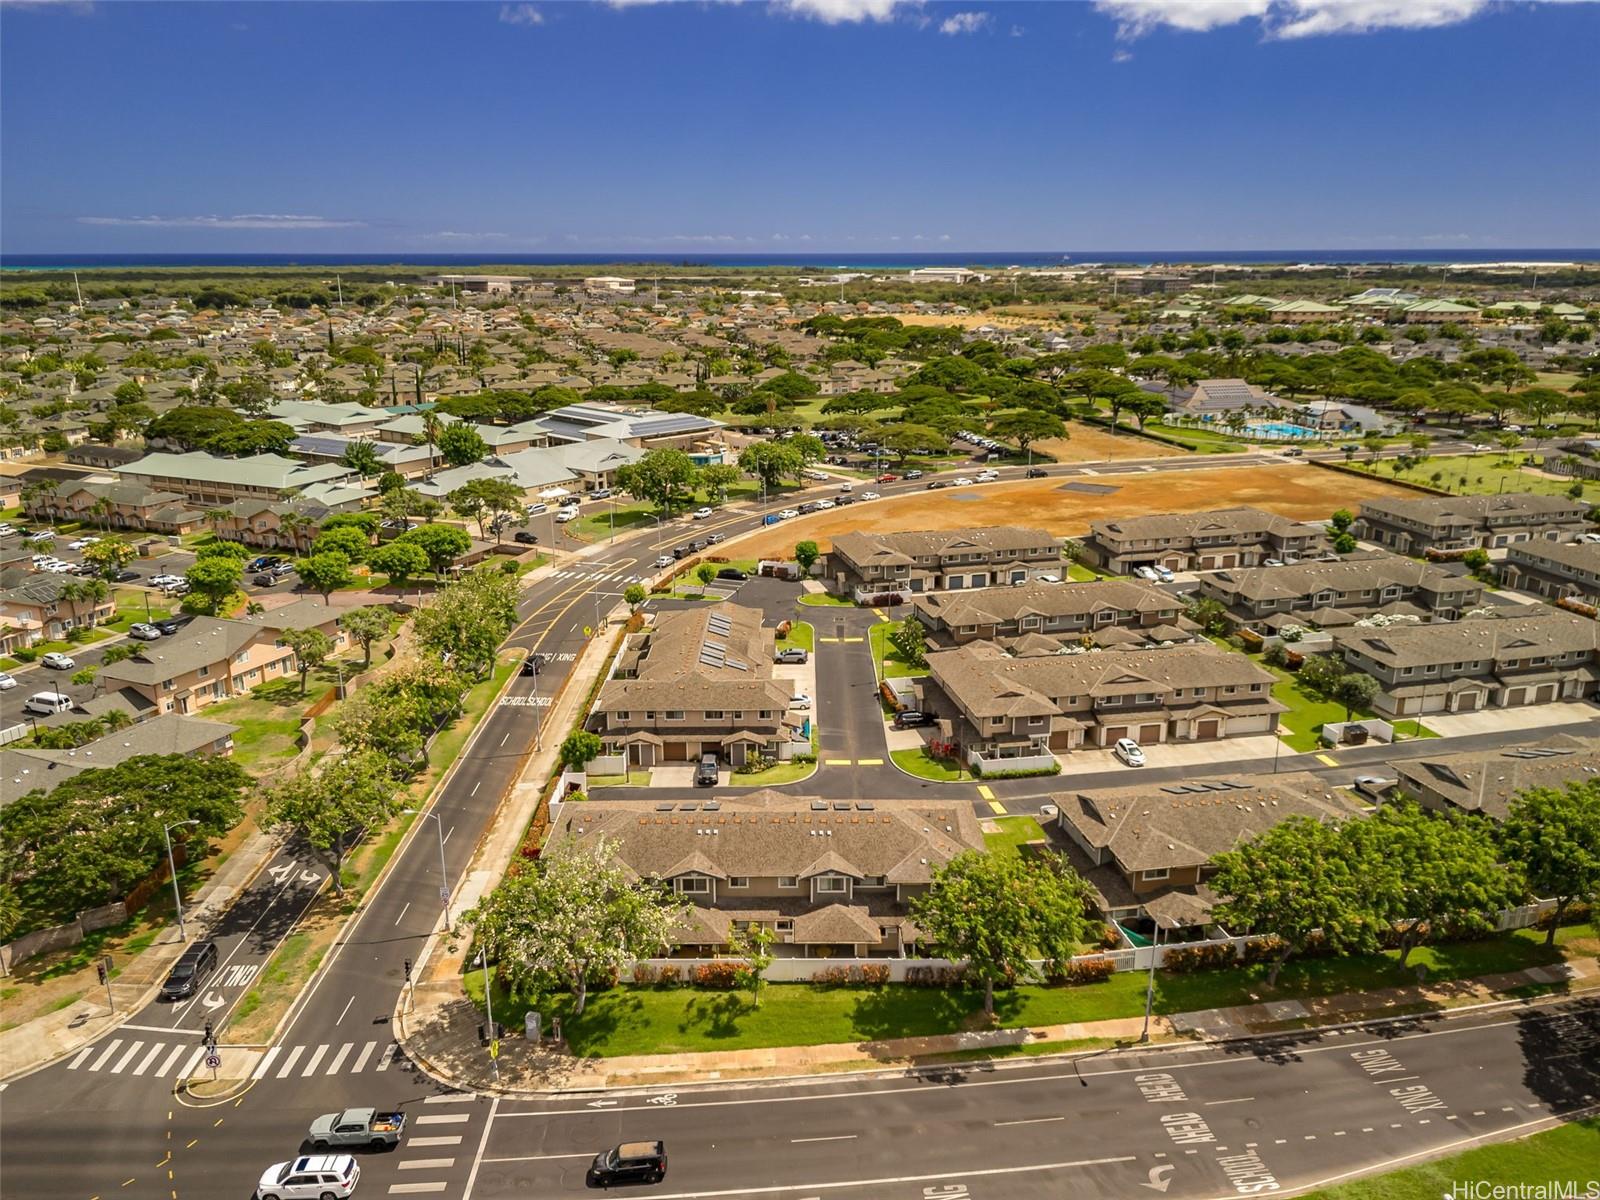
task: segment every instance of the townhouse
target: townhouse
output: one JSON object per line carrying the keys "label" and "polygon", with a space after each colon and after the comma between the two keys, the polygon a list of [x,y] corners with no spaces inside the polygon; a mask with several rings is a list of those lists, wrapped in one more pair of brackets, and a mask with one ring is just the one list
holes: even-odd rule
{"label": "townhouse", "polygon": [[52,490],[30,493],[24,509],[35,520],[76,521],[90,526],[121,530],[138,530],[181,535],[205,528],[205,514],[178,492],[153,487],[141,482],[79,482],[62,484]]}
{"label": "townhouse", "polygon": [[917,593],[987,587],[993,584],[1017,584],[1061,569],[1061,542],[1052,534],[1041,529],[1001,526],[886,533],[851,532],[837,536],[824,560],[824,575],[839,594]]}
{"label": "townhouse", "polygon": [[1505,560],[1500,566],[1500,581],[1505,586],[1537,594],[1552,599],[1572,599],[1591,604],[1600,603],[1600,544],[1587,541],[1566,542],[1537,541],[1514,544],[1508,548]]}
{"label": "townhouse", "polygon": [[1352,531],[1356,536],[1402,554],[1423,556],[1431,552],[1463,551],[1476,548],[1492,549],[1535,540],[1567,541],[1587,528],[1587,502],[1562,496],[1548,496],[1525,493],[1510,493],[1495,495],[1376,499],[1363,501]]}
{"label": "townhouse", "polygon": [[299,460],[269,453],[232,458],[214,456],[202,451],[183,453],[152,453],[137,461],[115,469],[120,478],[156,489],[178,493],[196,505],[222,505],[237,500],[286,500],[297,494],[315,494],[346,489],[362,491],[358,473],[339,463],[308,464]]}
{"label": "townhouse", "polygon": [[1151,650],[1103,650],[1024,658],[1010,657],[988,642],[928,654],[929,675],[923,686],[923,708],[945,724],[940,727],[964,760],[1026,758],[1085,747],[1108,747],[1127,737],[1143,745],[1273,733],[1285,706],[1272,698],[1273,675],[1242,655],[1225,652],[1206,643]]}
{"label": "townhouse", "polygon": [[19,564],[0,569],[0,654],[31,647],[37,643],[64,640],[73,629],[91,627],[115,617],[115,604],[110,592],[102,599],[77,594],[86,582],[71,576],[38,572]]}
{"label": "townhouse", "polygon": [[1321,528],[1247,506],[1182,514],[1161,514],[1092,523],[1083,545],[1084,558],[1105,570],[1124,575],[1141,566],[1162,566],[1175,571],[1208,570],[1257,565],[1269,559],[1288,562],[1323,552],[1326,532]]}
{"label": "townhouse", "polygon": [[1165,785],[1057,792],[1050,797],[1058,812],[1056,824],[1068,843],[1068,860],[1093,887],[1104,917],[1116,923],[1151,917],[1166,925],[1199,926],[1210,924],[1214,897],[1207,886],[1215,857],[1297,815],[1320,821],[1340,821],[1356,816],[1359,808],[1310,774],[1291,774],[1269,779],[1211,779]]}
{"label": "townhouse", "polygon": [[1592,619],[1554,610],[1524,608],[1510,615],[1441,623],[1336,631],[1334,645],[1350,668],[1372,675],[1383,688],[1373,707],[1385,717],[1415,716],[1435,712],[1458,712],[1586,699],[1593,695],[1600,669],[1595,660],[1600,628]]}
{"label": "townhouse", "polygon": [[133,757],[179,755],[189,757],[232,754],[235,725],[176,714],[166,714],[120,729],[72,750],[8,747],[0,750],[0,806],[38,788],[49,792],[63,781],[86,770],[113,767]]}
{"label": "townhouse", "polygon": [[926,593],[914,597],[911,610],[927,630],[930,646],[945,648],[980,641],[997,642],[1019,655],[1059,652],[1065,645],[1139,646],[1192,641],[1198,629],[1185,615],[1177,598],[1163,590],[1130,580],[1110,579],[1092,582],[1058,584],[1032,583],[1012,587]]}
{"label": "townhouse", "polygon": [[194,714],[209,705],[237,696],[260,684],[297,674],[297,657],[282,639],[283,630],[317,628],[328,636],[337,651],[346,648],[350,640],[338,624],[339,610],[314,600],[303,600],[242,619],[197,617],[177,633],[156,642],[139,642],[132,658],[101,666],[98,678],[107,688],[129,690],[150,704],[159,713]]}
{"label": "townhouse", "polygon": [[1592,783],[1600,778],[1600,740],[1562,736],[1532,746],[1444,755],[1395,763],[1398,793],[1429,809],[1482,815],[1497,823],[1505,820],[1515,795],[1532,788],[1561,789],[1572,783]]}
{"label": "townhouse", "polygon": [[776,759],[810,747],[804,719],[790,714],[791,685],[774,677],[775,633],[761,624],[761,610],[721,603],[659,614],[653,627],[629,636],[591,712],[588,727],[601,736],[606,756],[624,756],[629,766],[649,768],[661,763],[691,762],[708,753],[738,768],[755,755]]}
{"label": "townhouse", "polygon": [[909,919],[909,902],[928,888],[935,870],[963,851],[984,849],[983,834],[969,803],[929,801],[880,805],[868,801],[831,803],[764,790],[735,799],[657,806],[658,812],[592,802],[561,806],[543,854],[564,855],[603,838],[633,875],[654,881],[692,904],[687,920],[672,934],[671,954],[710,955],[727,952],[739,931],[757,926],[774,930],[776,954],[795,957],[904,956],[921,937]]}
{"label": "townhouse", "polygon": [[1314,561],[1271,567],[1234,568],[1201,573],[1198,578],[1200,596],[1220,602],[1237,623],[1266,632],[1294,624],[1330,628],[1345,626],[1375,614],[1413,616],[1425,620],[1453,620],[1482,601],[1483,585],[1468,574],[1453,574],[1436,565],[1385,553],[1377,553],[1330,562]]}

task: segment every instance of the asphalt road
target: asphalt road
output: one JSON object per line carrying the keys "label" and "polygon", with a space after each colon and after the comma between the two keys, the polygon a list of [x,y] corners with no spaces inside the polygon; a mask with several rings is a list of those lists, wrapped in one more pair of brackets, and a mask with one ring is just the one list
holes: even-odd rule
{"label": "asphalt road", "polygon": [[[3,1087],[0,1197],[154,1200],[247,1196],[264,1167],[297,1153],[307,1123],[319,1113],[352,1105],[405,1106],[412,1116],[407,1144],[394,1153],[363,1157],[362,1195],[520,1196],[577,1190],[586,1158],[623,1137],[667,1136],[674,1170],[657,1195],[1014,1196],[1123,1193],[1174,1168],[1161,1191],[1180,1196],[1242,1193],[1257,1151],[1282,1187],[1444,1146],[1457,1138],[1503,1136],[1593,1091],[1595,1014],[1588,1009],[1557,1029],[1543,1016],[1504,1019],[1462,1036],[1443,1028],[1407,1033],[1416,1051],[1404,1064],[1441,1098],[1442,1109],[1416,1112],[1364,1079],[1333,1041],[1151,1058],[1151,1070],[1192,1072],[1193,1101],[1141,1108],[1136,1065],[1019,1063],[872,1082],[833,1080],[755,1089],[648,1095],[636,1101],[491,1102],[452,1094],[417,1073],[389,1039],[390,1017],[402,993],[404,967],[443,918],[439,888],[458,880],[540,728],[550,698],[588,634],[630,581],[654,575],[655,529],[620,538],[600,557],[572,561],[527,591],[511,645],[551,656],[543,675],[515,680],[503,703],[487,715],[421,828],[394,857],[388,875],[298,999],[244,1095],[208,1107],[173,1098],[172,1081],[196,1069],[202,1024],[210,1018],[228,1043],[226,1018],[326,879],[326,866],[301,847],[286,847],[215,930],[224,966],[187,1005],[154,1004],[74,1055]],[[864,643],[818,643],[824,756],[873,757],[873,725],[830,715],[861,711],[855,691],[872,685]],[[821,772],[803,788],[826,795],[864,780],[874,796],[917,796],[920,786],[886,766]],[[756,528],[762,513],[743,506],[703,523],[678,522],[667,541]],[[1061,780],[996,781],[992,789],[1025,812]],[[1162,1117],[1189,1110],[1201,1113],[1214,1140],[1179,1143]],[[864,617],[855,613],[839,628],[828,609],[807,610],[820,638],[864,636]],[[1251,455],[1152,461],[1159,471],[1260,461]],[[1586,1049],[1541,1074],[1536,1065],[1576,1044]],[[782,596],[755,589],[764,611],[782,609]],[[913,482],[876,486],[885,495],[921,489]]]}

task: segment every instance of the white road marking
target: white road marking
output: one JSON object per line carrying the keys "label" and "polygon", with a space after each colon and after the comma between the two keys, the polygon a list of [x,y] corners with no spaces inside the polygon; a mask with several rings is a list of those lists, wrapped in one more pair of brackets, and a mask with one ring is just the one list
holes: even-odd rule
{"label": "white road marking", "polygon": [[275,1077],[281,1079],[288,1076],[305,1050],[305,1046],[295,1046]]}
{"label": "white road marking", "polygon": [[401,1170],[424,1169],[447,1169],[454,1165],[455,1159],[451,1157],[401,1161],[397,1165],[397,1169]]}
{"label": "white road marking", "polygon": [[380,1072],[387,1070],[398,1049],[398,1044],[394,1042],[390,1042],[384,1051],[376,1068]]}
{"label": "white road marking", "polygon": [[180,1045],[175,1047],[170,1055],[165,1059],[160,1067],[155,1073],[155,1077],[165,1077],[173,1068],[179,1058],[188,1047]]}
{"label": "white road marking", "polygon": [[172,1027],[143,1025],[131,1023],[125,1023],[118,1027],[120,1031],[135,1031],[168,1034],[173,1032]]}
{"label": "white road marking", "polygon": [[995,1127],[1002,1127],[1040,1123],[1059,1122],[1065,1120],[1064,1116],[1045,1117],[998,1122],[994,1123]]}
{"label": "white road marking", "polygon": [[431,1095],[424,1098],[423,1102],[429,1104],[471,1102],[477,1099],[476,1094],[463,1092],[457,1093],[446,1093]]}
{"label": "white road marking", "polygon": [[302,1077],[309,1077],[314,1073],[317,1067],[330,1048],[330,1044],[319,1044],[308,1061],[302,1073]]}
{"label": "white road marking", "polygon": [[833,1136],[823,1136],[807,1138],[791,1139],[791,1144],[798,1144],[816,1142],[825,1142],[841,1140],[854,1140],[859,1135],[835,1135]]}
{"label": "white road marking", "polygon": [[343,1044],[326,1070],[325,1074],[330,1075],[336,1074],[350,1052],[354,1047],[354,1042]]}
{"label": "white road marking", "polygon": [[394,925],[398,926],[400,922],[409,908],[409,901],[407,901],[400,912],[397,916]]}
{"label": "white road marking", "polygon": [[1239,1098],[1206,1102],[1204,1106],[1217,1106],[1243,1102],[1249,1102],[1254,1100],[1254,1097]]}
{"label": "white road marking", "polygon": [[484,1125],[479,1144],[470,1169],[462,1196],[462,1200],[470,1200],[480,1165],[499,1107],[499,1097],[495,1097],[491,1102],[488,1118]]}
{"label": "white road marking", "polygon": [[154,1043],[149,1052],[133,1071],[134,1076],[143,1076],[165,1047],[163,1043]]}
{"label": "white road marking", "polygon": [[567,1159],[589,1159],[594,1157],[592,1153],[585,1152],[581,1153],[572,1153],[541,1155],[487,1158],[480,1160],[485,1163],[499,1163],[558,1160]]}
{"label": "white road marking", "polygon": [[112,1040],[102,1053],[88,1069],[92,1071],[98,1071],[123,1043],[121,1038]]}
{"label": "white road marking", "polygon": [[469,793],[469,797],[475,795],[481,785],[482,779],[476,782]]}
{"label": "white road marking", "polygon": [[72,1060],[68,1065],[68,1069],[75,1070],[79,1068],[85,1060],[94,1053],[95,1047],[89,1046],[80,1051]]}
{"label": "white road marking", "polygon": [[451,835],[453,835],[454,827],[453,824],[445,834],[442,843],[447,845]]}
{"label": "white road marking", "polygon": [[180,1071],[180,1078],[186,1078],[194,1074],[207,1053],[206,1049],[203,1045],[195,1051]]}
{"label": "white road marking", "polygon": [[388,1194],[415,1194],[443,1192],[447,1186],[443,1181],[435,1183],[400,1183],[389,1185]]}
{"label": "white road marking", "polygon": [[367,1062],[376,1049],[378,1043],[374,1041],[367,1041],[351,1069],[353,1073],[358,1073],[364,1068]]}
{"label": "white road marking", "polygon": [[466,1114],[451,1113],[449,1114],[421,1114],[414,1119],[417,1125],[464,1124],[470,1120],[470,1116]]}
{"label": "white road marking", "polygon": [[1123,1163],[1135,1161],[1135,1156],[1121,1156],[1097,1159],[1066,1161],[931,1174],[873,1178],[820,1183],[797,1184],[696,1192],[677,1193],[655,1196],[652,1200],[706,1200],[717,1197],[849,1189],[962,1178],[999,1176]]}
{"label": "white road marking", "polygon": [[448,1135],[444,1136],[427,1136],[410,1138],[406,1139],[406,1146],[413,1148],[418,1148],[459,1145],[462,1140],[462,1135]]}
{"label": "white road marking", "polygon": [[258,1080],[264,1077],[272,1063],[281,1051],[282,1046],[274,1046],[269,1048],[250,1076],[252,1080]]}
{"label": "white road marking", "polygon": [[355,996],[352,994],[335,1022],[336,1026],[342,1023],[342,1019],[348,1012],[353,1003]]}

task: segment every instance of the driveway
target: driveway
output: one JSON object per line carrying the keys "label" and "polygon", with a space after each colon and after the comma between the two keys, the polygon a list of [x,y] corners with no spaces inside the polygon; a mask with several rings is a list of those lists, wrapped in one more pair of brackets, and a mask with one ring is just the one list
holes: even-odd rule
{"label": "driveway", "polygon": [[[1195,742],[1172,742],[1142,746],[1149,767],[1205,766],[1220,763],[1237,763],[1248,760],[1270,764],[1276,756],[1287,756],[1295,753],[1283,746],[1276,736],[1266,734]],[[1108,749],[1076,749],[1056,756],[1062,767],[1062,774],[1111,771],[1130,772],[1130,783],[1137,782],[1137,769],[1127,767]]]}
{"label": "driveway", "polygon": [[[1600,719],[1600,707],[1587,702],[1562,702],[1510,708],[1494,708],[1467,713],[1422,715],[1423,725],[1445,738],[1518,729],[1533,731]],[[1411,718],[1403,718],[1397,723],[1403,732],[1408,728]]]}

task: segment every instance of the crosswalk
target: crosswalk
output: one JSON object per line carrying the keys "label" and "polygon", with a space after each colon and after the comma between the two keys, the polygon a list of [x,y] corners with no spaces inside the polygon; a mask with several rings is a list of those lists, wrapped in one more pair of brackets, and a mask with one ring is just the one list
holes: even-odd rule
{"label": "crosswalk", "polygon": [[262,1055],[251,1074],[251,1079],[327,1076],[343,1073],[358,1074],[370,1068],[376,1072],[387,1071],[394,1064],[399,1047],[397,1043],[369,1040],[364,1043],[352,1042],[271,1047]]}
{"label": "crosswalk", "polygon": [[163,1078],[173,1074],[181,1060],[188,1059],[177,1072],[177,1078],[193,1075],[205,1057],[206,1048],[193,1042],[147,1041],[135,1039],[114,1038],[83,1048],[68,1063],[68,1069]]}
{"label": "crosswalk", "polygon": [[451,1181],[443,1177],[455,1167],[464,1136],[462,1128],[471,1122],[473,1114],[458,1107],[472,1104],[478,1097],[469,1093],[449,1093],[425,1097],[422,1111],[413,1110],[408,1122],[408,1134],[401,1144],[393,1166],[400,1179],[388,1185],[388,1195],[424,1195],[445,1193],[452,1185]]}
{"label": "crosswalk", "polygon": [[630,573],[625,570],[618,570],[602,567],[587,570],[577,569],[561,569],[552,573],[555,579],[581,579],[595,582],[644,583],[647,577],[637,573]]}
{"label": "crosswalk", "polygon": [[[249,1076],[256,1081],[271,1075],[276,1078],[325,1076],[387,1071],[395,1064],[399,1046],[394,1041],[371,1041],[271,1047],[260,1056]],[[67,1069],[121,1075],[180,1079],[195,1075],[205,1057],[206,1047],[191,1042],[149,1041],[117,1037],[82,1049],[67,1064]]]}

